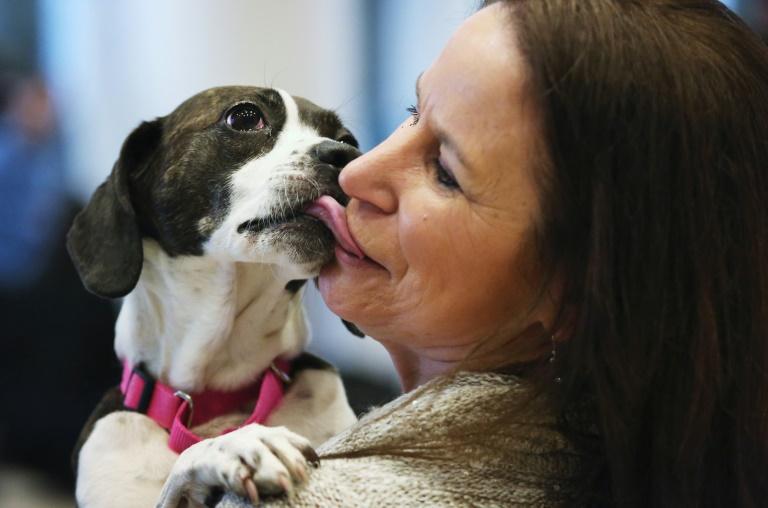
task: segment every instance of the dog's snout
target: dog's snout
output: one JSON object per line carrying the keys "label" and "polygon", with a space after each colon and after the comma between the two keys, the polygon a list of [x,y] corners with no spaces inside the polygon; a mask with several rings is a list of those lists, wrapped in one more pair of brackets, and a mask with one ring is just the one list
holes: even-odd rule
{"label": "dog's snout", "polygon": [[336,141],[328,140],[322,142],[314,147],[314,156],[321,162],[329,164],[338,168],[342,168],[350,162],[362,154],[359,150],[351,145]]}

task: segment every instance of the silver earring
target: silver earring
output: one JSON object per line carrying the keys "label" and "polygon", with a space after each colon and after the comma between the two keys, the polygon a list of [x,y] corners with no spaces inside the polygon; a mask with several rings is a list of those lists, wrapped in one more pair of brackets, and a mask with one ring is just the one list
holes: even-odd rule
{"label": "silver earring", "polygon": [[[554,336],[551,336],[552,348],[551,354],[549,359],[549,363],[552,364],[553,368],[555,367],[554,364],[556,360],[557,352],[557,347],[556,349],[557,344],[555,339]],[[562,380],[559,376],[554,378],[555,383],[560,383],[563,381]]]}

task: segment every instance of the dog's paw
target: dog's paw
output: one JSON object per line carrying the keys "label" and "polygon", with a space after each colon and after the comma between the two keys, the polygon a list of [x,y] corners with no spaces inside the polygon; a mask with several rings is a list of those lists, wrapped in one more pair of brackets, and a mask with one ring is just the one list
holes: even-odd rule
{"label": "dog's paw", "polygon": [[176,461],[164,486],[157,506],[164,508],[176,507],[183,498],[201,505],[216,492],[231,491],[249,499],[256,505],[262,495],[290,494],[295,486],[308,480],[308,465],[317,465],[319,459],[307,440],[283,427],[269,427],[253,424],[215,438],[205,440],[192,446],[183,452]]}

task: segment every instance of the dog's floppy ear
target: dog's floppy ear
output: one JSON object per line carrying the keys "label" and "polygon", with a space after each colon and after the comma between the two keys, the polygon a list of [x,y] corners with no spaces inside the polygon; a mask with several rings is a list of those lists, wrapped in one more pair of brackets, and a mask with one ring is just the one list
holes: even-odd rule
{"label": "dog's floppy ear", "polygon": [[162,134],[161,118],[151,122],[144,122],[131,133],[123,144],[118,161],[114,165],[110,176],[96,190],[87,206],[77,215],[67,235],[67,248],[85,288],[99,296],[113,298],[124,296],[134,288],[139,278],[143,262],[143,251],[140,230],[129,191],[129,175],[144,165],[159,145]]}

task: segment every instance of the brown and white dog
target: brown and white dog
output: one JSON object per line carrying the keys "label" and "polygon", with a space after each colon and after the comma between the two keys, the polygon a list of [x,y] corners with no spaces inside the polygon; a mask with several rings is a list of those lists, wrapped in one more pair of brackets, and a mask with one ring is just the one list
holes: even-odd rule
{"label": "brown and white dog", "polygon": [[[317,275],[321,266],[333,258],[335,244],[358,255],[354,241],[333,231],[346,230],[331,223],[343,220],[344,196],[337,183],[339,169],[359,155],[356,140],[334,113],[280,90],[249,87],[224,87],[207,90],[190,98],[169,115],[141,125],[128,136],[109,178],[99,187],[70,230],[67,246],[87,289],[103,297],[125,297],[116,327],[115,350],[121,361],[142,366],[152,378],[186,393],[235,390],[254,381],[278,358],[297,358],[307,344],[309,333],[301,302],[303,282]],[[113,507],[176,506],[185,501],[198,506],[225,489],[255,498],[257,493],[281,493],[306,478],[307,459],[313,447],[356,421],[336,371],[306,358],[297,361],[283,400],[264,425],[248,425],[219,436],[220,431],[243,423],[254,404],[216,418],[192,429],[204,437],[213,436],[177,455],[168,446],[169,433],[141,412],[124,410],[120,389],[109,393],[87,424],[77,453],[77,501],[81,507]]]}

